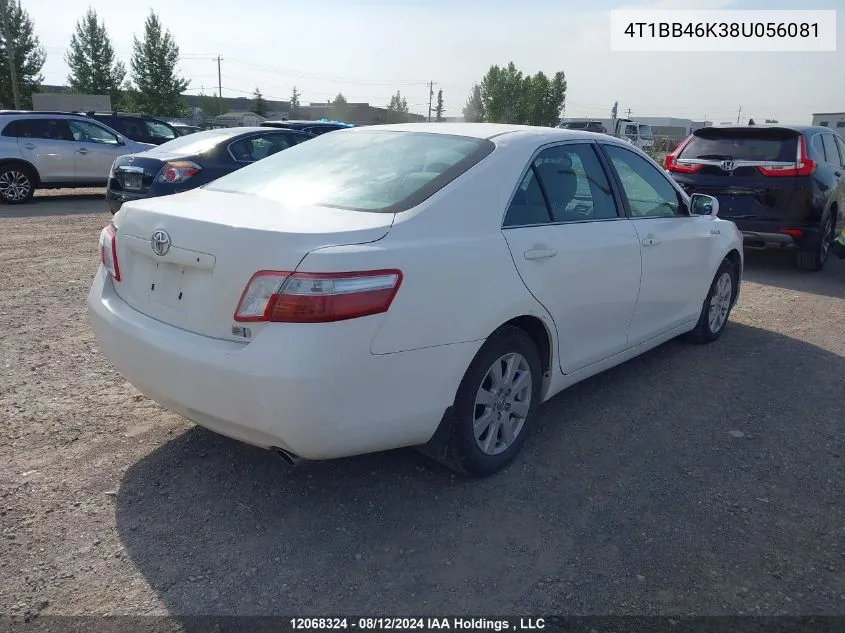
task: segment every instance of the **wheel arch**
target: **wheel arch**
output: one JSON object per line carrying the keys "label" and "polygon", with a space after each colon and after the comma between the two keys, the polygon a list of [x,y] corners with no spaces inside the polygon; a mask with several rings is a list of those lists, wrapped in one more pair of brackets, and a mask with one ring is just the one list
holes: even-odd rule
{"label": "wheel arch", "polygon": [[540,356],[543,375],[543,385],[542,396],[544,400],[548,390],[555,363],[555,346],[551,328],[544,320],[535,315],[524,314],[510,319],[499,326],[490,336],[494,335],[501,328],[507,326],[517,327],[527,333],[536,346]]}
{"label": "wheel arch", "polygon": [[737,273],[737,287],[731,305],[734,306],[738,298],[742,279],[743,260],[742,256],[736,248],[734,248],[725,255],[724,260],[727,260],[734,266]]}
{"label": "wheel arch", "polygon": [[16,165],[24,167],[33,174],[35,181],[33,186],[38,187],[41,185],[41,177],[36,167],[27,160],[19,158],[10,158],[6,159],[0,160],[0,168],[10,165]]}

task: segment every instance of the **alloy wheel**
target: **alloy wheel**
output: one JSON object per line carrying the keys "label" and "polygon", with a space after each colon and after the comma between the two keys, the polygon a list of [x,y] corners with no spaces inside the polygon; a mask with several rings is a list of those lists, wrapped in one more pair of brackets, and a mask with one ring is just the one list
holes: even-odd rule
{"label": "alloy wheel", "polygon": [[30,181],[26,174],[16,170],[9,170],[0,175],[0,196],[9,201],[18,201],[26,199],[31,192],[32,186]]}
{"label": "alloy wheel", "polygon": [[487,455],[497,455],[505,451],[512,445],[523,429],[530,408],[532,396],[532,378],[530,366],[525,357],[518,353],[509,353],[497,359],[487,371],[478,390],[475,400],[473,423],[473,431],[477,445]]}
{"label": "alloy wheel", "polygon": [[713,334],[719,332],[726,322],[732,296],[733,286],[732,278],[729,272],[723,272],[717,282],[710,300],[708,319],[708,327]]}

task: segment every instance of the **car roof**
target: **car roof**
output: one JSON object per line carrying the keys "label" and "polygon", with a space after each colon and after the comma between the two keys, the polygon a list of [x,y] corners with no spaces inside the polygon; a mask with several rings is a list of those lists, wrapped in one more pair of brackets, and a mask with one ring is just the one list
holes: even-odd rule
{"label": "car roof", "polygon": [[802,134],[813,131],[831,131],[831,129],[824,126],[802,125],[768,124],[755,124],[753,125],[716,125],[699,128],[694,132],[709,130],[742,130],[765,129],[777,129],[797,132]]}
{"label": "car roof", "polygon": [[[599,137],[596,133],[553,127],[530,126],[512,124],[441,122],[439,123],[416,123],[379,125],[369,129],[415,132],[462,136],[488,140],[507,135],[519,133],[523,136],[541,142],[551,142],[570,139],[575,140],[579,139],[594,140]],[[613,137],[602,136],[603,141],[614,140]]]}

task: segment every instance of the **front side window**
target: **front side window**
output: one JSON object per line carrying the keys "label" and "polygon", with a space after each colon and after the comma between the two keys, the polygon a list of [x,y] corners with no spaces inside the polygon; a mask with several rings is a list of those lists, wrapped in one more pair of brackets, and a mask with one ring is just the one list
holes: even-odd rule
{"label": "front side window", "polygon": [[633,151],[614,145],[604,145],[603,149],[617,174],[630,210],[631,217],[673,217],[683,215],[680,195],[661,171],[644,158]]}
{"label": "front side window", "polygon": [[549,148],[541,152],[535,160],[533,165],[549,205],[554,222],[566,222],[610,219],[618,216],[611,189],[597,156],[592,146],[588,144],[567,144]]}
{"label": "front side window", "polygon": [[84,142],[113,145],[120,145],[117,136],[96,124],[86,121],[69,120],[68,123],[74,138],[78,142]]}
{"label": "front side window", "polygon": [[495,145],[489,140],[437,133],[385,131],[361,128],[321,135],[214,181],[206,187],[210,190],[249,194],[271,199],[282,203],[318,205],[359,211],[398,212],[417,205],[469,169],[493,151]]}

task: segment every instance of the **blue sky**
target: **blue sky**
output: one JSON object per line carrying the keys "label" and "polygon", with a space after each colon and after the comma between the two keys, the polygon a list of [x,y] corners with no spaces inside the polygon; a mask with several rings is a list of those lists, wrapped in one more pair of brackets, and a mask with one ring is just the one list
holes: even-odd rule
{"label": "blue sky", "polygon": [[[294,84],[303,93],[303,101],[325,101],[341,91],[349,100],[383,105],[398,88],[415,111],[427,112],[429,79],[443,90],[448,115],[459,115],[472,84],[480,79],[490,65],[513,62],[524,72],[564,70],[568,81],[567,116],[606,116],[617,99],[623,112],[630,108],[634,116],[675,116],[719,121],[735,119],[738,110],[759,120],[769,117],[791,122],[808,122],[813,111],[845,111],[845,83],[841,79],[845,64],[845,2],[841,0],[784,1],[780,0],[645,0],[576,2],[572,0],[424,0],[328,0],[305,9],[305,4],[267,0],[205,0],[202,4],[155,0],[145,3],[118,3],[102,0],[27,0],[26,4],[49,56],[44,72],[47,83],[64,83],[68,70],[62,58],[75,22],[91,5],[104,19],[120,56],[128,62],[134,33],[140,35],[147,12],[153,8],[175,37],[182,54],[180,66],[193,91],[217,89],[217,68],[214,56],[221,54],[224,96],[246,95],[258,86],[266,96],[287,100]],[[839,9],[837,35],[839,51],[829,53],[614,53],[610,51],[609,10],[621,8]]]}

